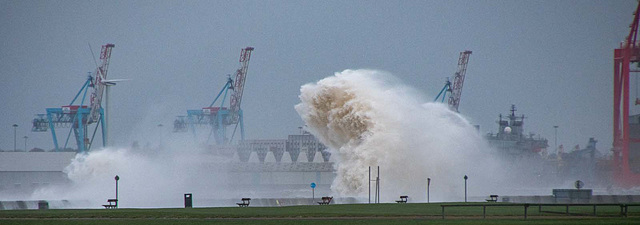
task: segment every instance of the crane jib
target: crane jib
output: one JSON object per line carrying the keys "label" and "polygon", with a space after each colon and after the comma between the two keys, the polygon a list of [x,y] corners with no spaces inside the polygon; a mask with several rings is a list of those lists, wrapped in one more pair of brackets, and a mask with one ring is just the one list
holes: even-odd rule
{"label": "crane jib", "polygon": [[230,111],[231,117],[230,124],[234,124],[238,122],[239,118],[239,112],[243,93],[244,83],[245,85],[246,76],[251,55],[251,52],[255,49],[252,47],[247,47],[242,49],[239,61],[241,63],[241,67],[236,71],[236,73],[233,91],[234,91],[231,97],[230,106]]}
{"label": "crane jib", "polygon": [[457,71],[454,76],[454,80],[451,87],[451,94],[448,101],[448,104],[451,110],[458,112],[458,109],[465,77],[467,65],[468,63],[469,57],[472,51],[468,51],[461,52],[458,63],[458,67]]}
{"label": "crane jib", "polygon": [[91,95],[91,110],[89,120],[90,123],[94,122],[99,120],[101,104],[102,97],[104,92],[105,83],[102,81],[106,79],[112,48],[116,46],[113,44],[107,44],[102,46],[100,57],[101,63],[96,69],[95,78],[93,84],[93,92]]}

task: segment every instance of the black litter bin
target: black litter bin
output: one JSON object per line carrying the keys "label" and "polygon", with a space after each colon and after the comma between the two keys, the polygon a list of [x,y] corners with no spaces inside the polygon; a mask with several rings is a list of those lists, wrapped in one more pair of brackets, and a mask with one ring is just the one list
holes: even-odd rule
{"label": "black litter bin", "polygon": [[190,193],[186,193],[188,194],[184,194],[184,200],[185,208],[192,208],[192,194]]}
{"label": "black litter bin", "polygon": [[42,209],[41,210],[45,209],[49,209],[49,205],[47,201],[39,201],[38,204],[38,209]]}

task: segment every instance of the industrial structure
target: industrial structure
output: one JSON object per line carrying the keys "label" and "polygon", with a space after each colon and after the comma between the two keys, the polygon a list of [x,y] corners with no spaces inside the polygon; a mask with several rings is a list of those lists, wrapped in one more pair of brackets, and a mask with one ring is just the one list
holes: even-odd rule
{"label": "industrial structure", "polygon": [[[630,27],[630,32],[625,41],[621,44],[620,48],[614,50],[614,74],[613,79],[614,85],[613,102],[613,158],[612,167],[614,174],[614,178],[617,184],[624,187],[640,186],[640,124],[639,115],[630,116],[630,109],[631,105],[630,96],[630,74],[640,72],[637,68],[631,69],[632,63],[640,63],[640,46],[638,46],[637,38],[639,22],[640,18],[638,14],[640,7],[640,2],[634,14],[634,18]],[[636,98],[635,105],[640,104],[640,99]]]}
{"label": "industrial structure", "polygon": [[[75,138],[77,146],[76,151],[82,153],[90,150],[97,132],[99,125],[101,128],[103,146],[106,146],[106,129],[104,109],[102,107],[102,101],[103,93],[108,81],[106,78],[112,50],[115,46],[114,44],[107,44],[102,46],[100,57],[100,65],[97,66],[94,76],[89,75],[86,81],[68,106],[66,105],[59,108],[46,108],[46,114],[38,114],[32,122],[33,123],[32,132],[46,132],[50,129],[56,151],[60,151],[68,148],[68,143],[72,133]],[[60,148],[56,128],[70,128],[62,148]],[[86,96],[89,88],[92,88],[89,105],[85,105]],[[76,101],[81,94],[83,96],[77,105]]]}
{"label": "industrial structure", "polygon": [[579,145],[575,146],[572,151],[565,153],[563,151],[559,151],[557,157],[559,163],[558,172],[559,174],[574,178],[579,177],[586,182],[593,184],[600,184],[600,186],[609,186],[612,180],[610,174],[611,170],[609,167],[609,161],[596,147],[597,142],[594,138],[590,138],[587,143],[586,147],[581,149]]}
{"label": "industrial structure", "polygon": [[434,100],[434,101],[438,101],[438,99],[441,99],[440,102],[443,102],[446,97],[446,93],[449,92],[450,94],[448,101],[449,108],[453,111],[458,112],[459,105],[463,86],[467,68],[469,57],[473,52],[467,50],[460,53],[457,70],[453,77],[454,81],[451,83],[448,77],[444,86],[438,94]]}
{"label": "industrial structure", "polygon": [[[208,138],[206,143],[209,143],[212,134],[216,145],[222,146],[231,144],[238,126],[240,127],[241,140],[244,140],[244,129],[243,116],[241,104],[246,77],[251,54],[254,49],[253,47],[245,47],[241,52],[239,60],[240,64],[240,68],[236,72],[235,79],[228,77],[227,81],[223,87],[210,105],[201,109],[191,110],[187,110],[187,116],[179,116],[174,122],[174,132],[186,132],[189,127],[194,136],[196,136],[196,126],[209,126],[210,130]],[[227,126],[233,126],[233,131],[230,137],[227,137]],[[229,101],[229,107],[225,107],[225,103],[228,95],[230,96]]]}
{"label": "industrial structure", "polygon": [[307,132],[303,132],[302,134],[294,135],[288,135],[288,139],[262,140],[248,140],[240,141],[237,148],[238,159],[242,162],[248,162],[251,155],[255,152],[260,162],[264,164],[266,156],[270,151],[273,155],[275,160],[278,164],[282,162],[282,158],[285,152],[289,155],[291,162],[295,163],[299,161],[300,153],[305,153],[307,162],[313,162],[318,152],[320,153],[325,163],[328,163],[331,155],[326,146],[323,144],[314,136]]}
{"label": "industrial structure", "polygon": [[[226,82],[208,107],[192,110],[187,110],[187,116],[178,116],[174,123],[173,132],[192,132],[194,137],[200,138],[198,126],[208,128],[206,141],[207,151],[217,157],[221,157],[227,162],[216,164],[217,168],[226,172],[233,178],[225,185],[230,190],[252,191],[265,196],[282,196],[283,192],[290,195],[292,190],[298,191],[305,190],[310,182],[318,183],[318,191],[329,193],[331,183],[335,176],[334,166],[330,159],[330,154],[326,147],[316,138],[308,132],[287,136],[287,139],[261,139],[245,140],[244,130],[243,115],[241,104],[249,63],[253,47],[247,47],[241,50],[240,61],[240,67],[236,72],[235,79],[229,76]],[[237,142],[233,140],[238,127],[240,128],[240,138]],[[254,190],[256,186],[260,186],[260,190]],[[318,155],[322,156],[321,160],[317,159]]]}
{"label": "industrial structure", "polygon": [[233,179],[229,180],[228,189],[236,191],[244,191],[272,197],[287,196],[305,196],[311,182],[317,184],[315,190],[317,194],[322,193],[327,195],[331,193],[330,187],[336,175],[334,162],[330,161],[331,155],[326,146],[310,133],[304,131],[299,134],[288,135],[287,139],[253,140],[239,141],[238,145],[234,147],[235,153],[229,162],[218,165],[228,172]]}
{"label": "industrial structure", "polygon": [[52,185],[62,185],[66,184],[70,181],[64,170],[72,161],[76,157],[76,152],[0,152],[0,196],[11,196],[27,198],[36,190],[40,188]]}

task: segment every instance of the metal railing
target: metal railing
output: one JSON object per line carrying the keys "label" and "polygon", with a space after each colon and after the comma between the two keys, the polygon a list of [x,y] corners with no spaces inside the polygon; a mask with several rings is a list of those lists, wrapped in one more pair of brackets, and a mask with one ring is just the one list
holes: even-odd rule
{"label": "metal railing", "polygon": [[[501,204],[491,203],[486,204],[465,204],[445,205],[441,205],[442,211],[442,219],[445,219],[445,208],[450,207],[482,207],[483,211],[483,218],[486,218],[486,207],[523,207],[524,215],[524,219],[527,219],[528,213],[528,208],[532,206],[538,206],[538,213],[551,213],[571,215],[597,216],[597,207],[608,206],[620,206],[620,216],[627,217],[628,213],[628,207],[633,206],[640,206],[640,203],[629,204],[619,203],[555,203],[524,203],[520,204],[516,203]],[[593,210],[592,214],[570,213],[570,207],[577,207],[580,206],[592,206]],[[543,206],[565,207],[565,212],[553,211],[543,211]]]}

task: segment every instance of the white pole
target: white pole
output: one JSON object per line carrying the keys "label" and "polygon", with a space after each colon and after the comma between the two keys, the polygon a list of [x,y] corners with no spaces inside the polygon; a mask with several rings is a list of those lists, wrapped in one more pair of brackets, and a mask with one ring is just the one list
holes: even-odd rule
{"label": "white pole", "polygon": [[104,143],[107,148],[110,144],[109,130],[110,126],[109,122],[110,114],[110,102],[109,104],[110,98],[110,87],[116,85],[116,82],[127,81],[130,79],[114,79],[112,80],[104,80],[102,81],[105,86],[105,116],[104,114],[105,120],[105,125],[104,123],[105,129],[105,135],[104,133],[105,138]]}
{"label": "white pole", "polygon": [[109,119],[110,115],[109,108],[109,101],[110,97],[109,93],[110,87],[112,85],[106,84],[105,85],[105,92],[106,96],[105,103],[105,115],[104,113],[105,119],[105,125],[104,123],[105,129],[105,135],[104,133],[105,138],[104,143],[105,143],[105,147],[109,147],[110,143],[109,140]]}

